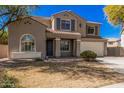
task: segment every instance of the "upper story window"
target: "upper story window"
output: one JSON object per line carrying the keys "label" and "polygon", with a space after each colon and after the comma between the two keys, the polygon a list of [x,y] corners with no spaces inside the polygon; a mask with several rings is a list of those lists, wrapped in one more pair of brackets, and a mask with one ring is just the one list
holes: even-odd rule
{"label": "upper story window", "polygon": [[95,27],[90,27],[89,25],[87,33],[89,35],[95,35]]}
{"label": "upper story window", "polygon": [[62,31],[75,31],[75,20],[73,19],[66,19],[56,18],[56,29]]}
{"label": "upper story window", "polygon": [[71,27],[69,26],[71,26],[70,21],[71,20],[61,20],[61,29],[64,30],[70,30]]}
{"label": "upper story window", "polygon": [[34,52],[35,50],[35,45],[33,36],[29,34],[25,34],[27,35],[23,35],[23,37],[21,39],[21,51],[24,52]]}

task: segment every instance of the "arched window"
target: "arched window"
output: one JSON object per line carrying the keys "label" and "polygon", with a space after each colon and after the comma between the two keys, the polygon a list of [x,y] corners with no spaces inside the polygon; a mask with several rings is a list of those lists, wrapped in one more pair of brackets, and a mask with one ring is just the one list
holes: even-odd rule
{"label": "arched window", "polygon": [[29,34],[25,34],[27,35],[23,35],[23,37],[21,39],[21,51],[24,52],[34,52],[35,50],[35,44],[33,36]]}

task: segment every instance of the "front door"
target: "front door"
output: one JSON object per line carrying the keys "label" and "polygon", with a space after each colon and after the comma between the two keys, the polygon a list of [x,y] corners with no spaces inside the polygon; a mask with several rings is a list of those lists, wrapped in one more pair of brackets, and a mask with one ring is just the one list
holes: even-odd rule
{"label": "front door", "polygon": [[52,55],[53,57],[53,40],[47,40],[46,50],[47,52],[47,56],[51,57]]}

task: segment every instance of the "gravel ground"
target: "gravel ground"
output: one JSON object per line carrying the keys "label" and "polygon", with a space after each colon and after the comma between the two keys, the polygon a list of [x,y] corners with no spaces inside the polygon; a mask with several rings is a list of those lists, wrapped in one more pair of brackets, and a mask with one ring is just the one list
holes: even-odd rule
{"label": "gravel ground", "polygon": [[56,88],[54,87],[61,88],[77,88],[75,87],[80,88],[95,87],[99,87],[112,84],[119,83],[124,81],[124,74],[121,74],[112,70],[102,63],[98,62],[88,62],[84,61],[78,62],[65,62],[67,63],[59,62],[44,62],[28,61],[20,60],[22,61],[18,61],[14,62],[13,61],[3,62],[2,65],[7,69],[8,73],[18,79],[19,81],[20,86],[34,88]]}

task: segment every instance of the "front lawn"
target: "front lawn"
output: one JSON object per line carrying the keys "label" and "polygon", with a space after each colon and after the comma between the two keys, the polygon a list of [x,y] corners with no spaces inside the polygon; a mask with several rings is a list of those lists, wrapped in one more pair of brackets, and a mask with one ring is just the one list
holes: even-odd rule
{"label": "front lawn", "polygon": [[40,88],[46,87],[50,87],[48,88],[55,87],[60,87],[64,88],[73,87],[98,87],[111,84],[118,83],[122,81],[124,82],[124,74],[120,74],[116,72],[115,72],[111,69],[107,68],[106,65],[102,64],[98,62],[85,62],[87,61],[77,62],[62,63],[56,62],[57,63],[51,62],[35,62],[29,61],[31,62],[19,61],[21,62],[16,62],[11,64],[5,65],[5,67],[8,71],[8,75],[9,74],[13,76],[19,80],[19,85],[25,87],[30,87],[34,88],[42,87]]}

